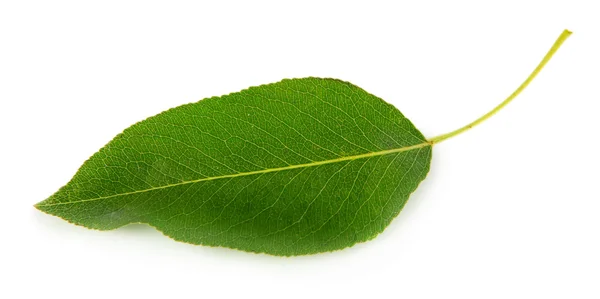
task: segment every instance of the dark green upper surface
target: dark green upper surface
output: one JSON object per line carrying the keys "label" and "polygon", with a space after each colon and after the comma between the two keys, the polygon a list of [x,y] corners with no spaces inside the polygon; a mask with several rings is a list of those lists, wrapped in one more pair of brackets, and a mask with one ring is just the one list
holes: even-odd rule
{"label": "dark green upper surface", "polygon": [[341,249],[372,238],[382,231],[400,211],[410,195],[427,174],[431,156],[431,146],[417,129],[395,107],[349,83],[334,79],[302,78],[254,87],[224,96],[210,98],[171,109],[131,126],[86,161],[70,182],[49,198],[37,205],[40,210],[90,228],[106,230],[137,222],[150,224],[174,239],[190,243],[234,248],[277,255],[301,255]]}

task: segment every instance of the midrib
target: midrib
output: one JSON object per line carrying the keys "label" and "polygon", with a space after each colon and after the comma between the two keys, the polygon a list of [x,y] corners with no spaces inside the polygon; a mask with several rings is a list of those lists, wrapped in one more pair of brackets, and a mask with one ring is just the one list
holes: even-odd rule
{"label": "midrib", "polygon": [[94,201],[121,196],[125,196],[173,187],[200,182],[228,178],[232,178],[280,171],[317,166],[321,165],[330,164],[346,161],[385,155],[407,151],[428,146],[432,146],[432,142],[427,141],[422,143],[405,147],[374,152],[357,155],[349,156],[328,160],[319,161],[308,163],[275,168],[265,169],[254,171],[204,178],[176,183],[140,190],[122,193],[101,197],[80,200],[36,205],[37,207],[60,205],[71,204]]}

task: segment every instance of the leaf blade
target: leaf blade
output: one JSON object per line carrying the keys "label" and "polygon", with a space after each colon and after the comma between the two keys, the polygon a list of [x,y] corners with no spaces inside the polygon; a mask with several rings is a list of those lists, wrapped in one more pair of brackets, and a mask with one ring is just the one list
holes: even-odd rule
{"label": "leaf blade", "polygon": [[[288,80],[252,88],[218,98],[212,98],[174,108],[139,123],[127,129],[88,160],[68,184],[37,207],[43,211],[91,228],[111,229],[133,222],[149,223],[176,240],[214,246],[222,246],[279,255],[307,254],[340,249],[373,238],[398,214],[410,194],[427,174],[431,156],[431,146],[422,135],[397,109],[354,85],[334,79],[305,78]],[[352,191],[356,182],[364,183],[363,188]],[[392,165],[402,171],[387,171]],[[363,169],[373,175],[360,174]],[[400,180],[400,184],[393,186],[394,180]],[[385,169],[374,161],[387,165]]]}

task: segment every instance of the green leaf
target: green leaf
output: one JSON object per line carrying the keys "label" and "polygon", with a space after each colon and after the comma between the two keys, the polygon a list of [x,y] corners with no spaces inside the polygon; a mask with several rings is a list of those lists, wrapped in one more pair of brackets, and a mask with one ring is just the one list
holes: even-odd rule
{"label": "green leaf", "polygon": [[493,110],[464,127],[427,140],[395,107],[349,83],[334,79],[309,78],[284,80],[280,82],[251,88],[224,96],[210,98],[171,109],[133,125],[117,136],[82,165],[71,181],[50,197],[35,206],[42,211],[58,216],[72,223],[94,229],[110,230],[132,223],[147,223],[175,240],[195,244],[226,247],[285,256],[310,254],[341,249],[374,238],[395,218],[429,170],[433,145],[463,132],[484,121],[514,99],[534,78],[570,33],[565,31],[536,69],[518,89]]}
{"label": "green leaf", "polygon": [[225,96],[206,99],[172,109],[138,123],[127,129],[84,163],[72,180],[51,197],[36,206],[43,211],[63,218],[73,223],[100,230],[111,230],[130,223],[148,223],[176,240],[196,244],[227,247],[279,255],[300,255],[340,249],[372,238],[382,231],[400,211],[411,194],[428,173],[431,156],[431,146],[419,131],[393,106],[349,83],[333,79],[305,78],[288,80],[252,88]]}

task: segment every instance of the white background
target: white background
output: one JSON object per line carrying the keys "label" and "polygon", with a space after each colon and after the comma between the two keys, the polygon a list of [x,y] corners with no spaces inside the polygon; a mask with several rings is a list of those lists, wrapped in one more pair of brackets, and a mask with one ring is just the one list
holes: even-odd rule
{"label": "white background", "polygon": [[[600,156],[598,139],[600,102],[600,25],[596,1],[485,1],[327,2],[195,1],[0,1],[0,284],[0,298],[223,298],[558,298],[600,298]],[[349,81],[396,105],[428,138],[460,127],[491,109],[522,82],[565,27],[575,32],[531,86],[503,111],[475,129],[435,147],[431,171],[398,218],[375,240],[338,252],[293,258],[283,258],[178,243],[141,224],[107,232],[86,230],[32,208],[67,182],[85,159],[129,125],[174,106],[286,78],[310,76],[333,77]]]}

